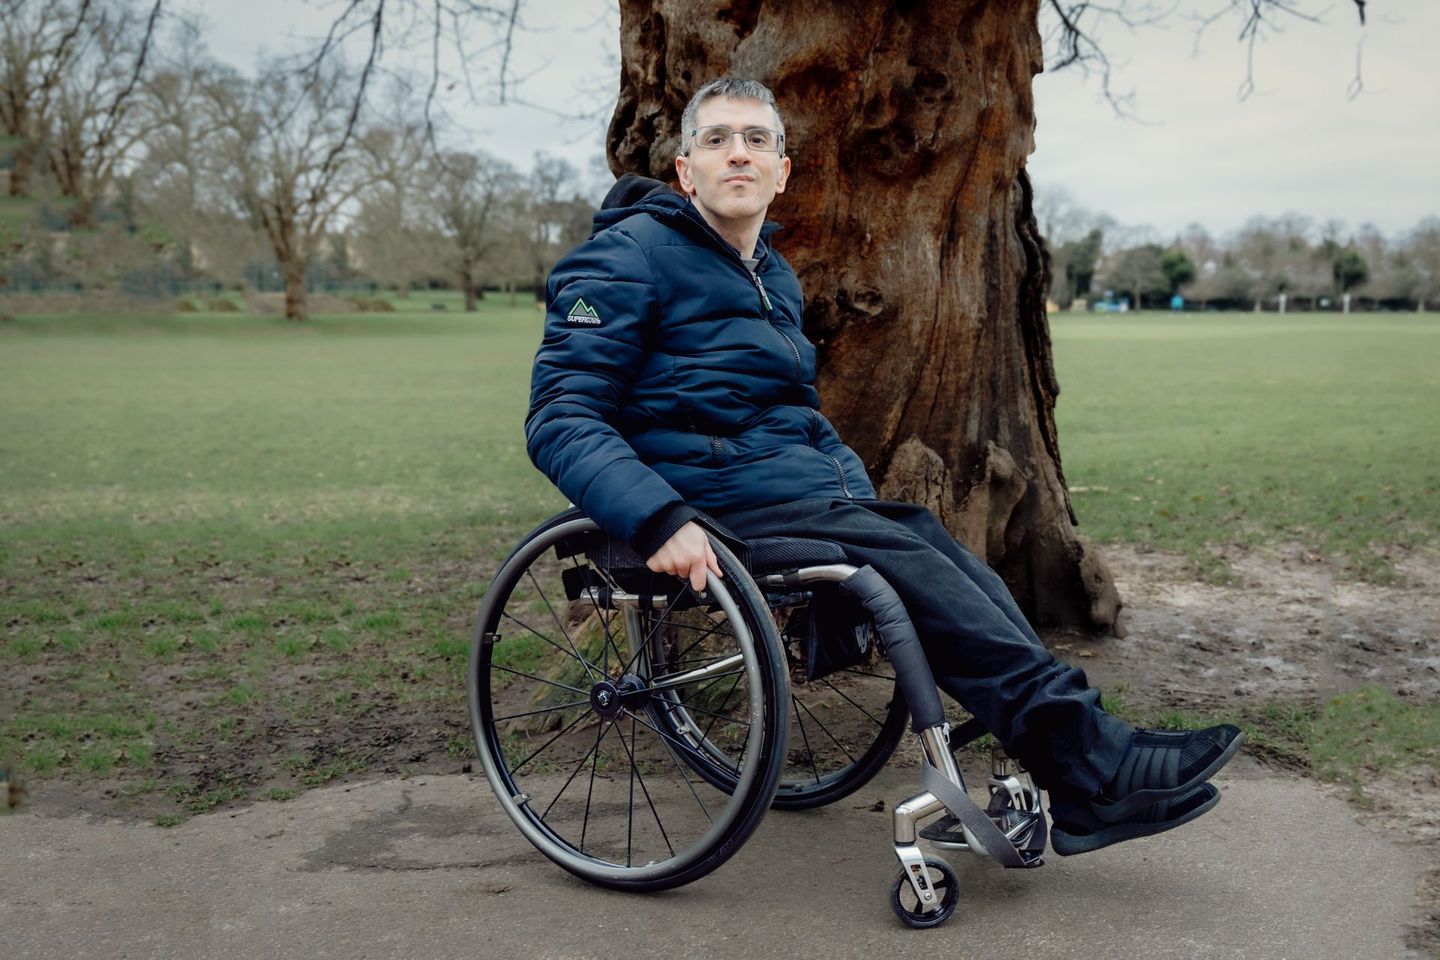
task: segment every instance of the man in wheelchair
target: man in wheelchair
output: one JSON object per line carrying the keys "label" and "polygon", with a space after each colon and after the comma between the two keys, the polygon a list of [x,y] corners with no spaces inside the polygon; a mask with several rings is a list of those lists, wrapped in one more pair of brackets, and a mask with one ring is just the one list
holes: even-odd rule
{"label": "man in wheelchair", "polygon": [[597,217],[595,234],[561,260],[548,280],[546,330],[534,364],[526,447],[535,465],[608,534],[635,547],[651,570],[687,578],[697,592],[720,568],[703,527],[739,538],[786,536],[838,543],[851,563],[873,567],[899,592],[939,687],[965,707],[1050,794],[1054,850],[1070,855],[1174,828],[1212,809],[1220,795],[1208,781],[1238,750],[1244,735],[1230,724],[1189,732],[1138,731],[1104,711],[1082,672],[1054,659],[1030,627],[999,576],[953,539],[924,507],[879,500],[860,460],[818,411],[814,349],[801,331],[802,293],[796,274],[768,241],[776,225],[765,221],[766,209],[792,172],[772,91],[756,81],[721,79],[702,87],[684,110],[676,176],[683,194],[655,181],[627,175],[615,184]]}

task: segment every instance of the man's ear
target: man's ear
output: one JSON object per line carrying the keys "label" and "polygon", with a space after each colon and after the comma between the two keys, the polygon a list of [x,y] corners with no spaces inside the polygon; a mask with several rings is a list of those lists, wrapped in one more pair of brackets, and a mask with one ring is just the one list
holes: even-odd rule
{"label": "man's ear", "polygon": [[688,156],[677,155],[675,159],[675,167],[678,181],[683,193],[693,197],[695,193],[693,182],[690,176]]}
{"label": "man's ear", "polygon": [[776,193],[780,194],[784,192],[786,184],[791,168],[791,162],[790,157],[786,156],[781,158],[780,169],[776,185]]}

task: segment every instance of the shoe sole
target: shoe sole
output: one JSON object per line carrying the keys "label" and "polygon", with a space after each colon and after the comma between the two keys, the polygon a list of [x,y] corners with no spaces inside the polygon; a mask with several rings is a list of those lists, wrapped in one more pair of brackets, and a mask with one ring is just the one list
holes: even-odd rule
{"label": "shoe sole", "polygon": [[1184,783],[1170,788],[1150,788],[1138,790],[1113,803],[1101,803],[1092,800],[1090,806],[1097,819],[1110,823],[1119,823],[1144,808],[1158,802],[1178,798],[1194,790],[1214,776],[1235,754],[1247,739],[1242,731],[1237,734],[1222,753],[1204,769]]}
{"label": "shoe sole", "polygon": [[1207,799],[1178,816],[1168,820],[1149,823],[1119,823],[1087,834],[1077,835],[1068,833],[1058,826],[1051,826],[1051,847],[1058,855],[1067,856],[1097,850],[1119,842],[1165,832],[1190,822],[1212,809],[1218,804],[1220,797],[1219,791],[1211,784],[1203,784],[1194,792],[1207,794]]}

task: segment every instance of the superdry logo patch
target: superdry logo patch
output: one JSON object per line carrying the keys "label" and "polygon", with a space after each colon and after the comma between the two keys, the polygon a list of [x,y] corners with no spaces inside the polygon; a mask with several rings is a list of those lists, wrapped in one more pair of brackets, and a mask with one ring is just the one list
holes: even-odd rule
{"label": "superdry logo patch", "polygon": [[590,326],[600,326],[601,321],[596,310],[585,302],[582,298],[578,298],[566,318],[567,323]]}

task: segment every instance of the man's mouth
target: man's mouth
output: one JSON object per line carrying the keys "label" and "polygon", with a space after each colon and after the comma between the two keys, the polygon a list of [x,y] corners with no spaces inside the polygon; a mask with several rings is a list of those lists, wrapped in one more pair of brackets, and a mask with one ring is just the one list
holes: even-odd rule
{"label": "man's mouth", "polygon": [[725,178],[724,183],[752,182],[756,179],[752,176],[746,175],[738,175]]}

